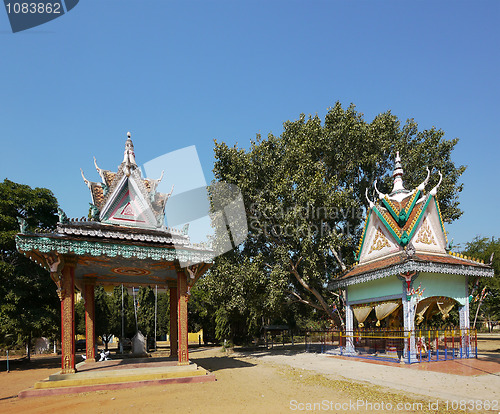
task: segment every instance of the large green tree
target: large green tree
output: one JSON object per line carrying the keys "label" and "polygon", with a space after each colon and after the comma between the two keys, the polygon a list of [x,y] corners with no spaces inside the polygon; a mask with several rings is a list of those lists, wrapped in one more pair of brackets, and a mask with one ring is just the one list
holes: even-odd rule
{"label": "large green tree", "polygon": [[0,331],[1,337],[8,335],[16,338],[18,343],[23,342],[30,345],[31,338],[38,336],[55,337],[60,329],[60,316],[59,311],[60,303],[56,293],[56,288],[47,271],[17,252],[15,244],[15,236],[19,231],[18,217],[26,221],[29,231],[54,229],[57,222],[57,201],[52,192],[44,188],[34,188],[5,179],[0,185]]}
{"label": "large green tree", "polygon": [[[435,128],[419,131],[417,123],[411,119],[402,125],[397,117],[390,112],[381,113],[368,123],[353,105],[344,109],[338,101],[327,113],[324,122],[317,116],[300,116],[298,120],[284,122],[284,132],[279,137],[271,134],[265,139],[258,135],[248,149],[215,142],[214,180],[237,185],[242,190],[248,221],[249,235],[243,246],[231,253],[217,259],[205,283],[209,283],[210,278],[217,278],[223,289],[235,289],[251,263],[264,281],[265,293],[253,312],[263,314],[278,308],[276,304],[297,302],[309,305],[339,324],[342,320],[332,306],[338,296],[327,289],[328,282],[354,262],[354,251],[360,236],[368,204],[365,192],[373,199],[373,182],[377,179],[380,192],[391,192],[393,163],[397,150],[401,154],[406,188],[413,189],[426,178],[426,166],[433,172],[427,188],[437,185],[437,170],[444,174],[438,195],[444,221],[449,223],[461,216],[458,197],[462,187],[458,180],[466,167],[455,165],[451,156],[458,139],[445,139],[443,131]],[[227,312],[240,304],[233,306],[234,294],[217,305],[217,312]],[[233,269],[228,273],[223,270],[229,266]]]}
{"label": "large green tree", "polygon": [[[469,286],[473,301],[472,300],[470,313],[473,322],[477,313],[481,320],[484,321],[490,330],[500,319],[500,238],[493,237],[489,238],[476,236],[471,242],[466,243],[465,248],[462,252],[466,256],[481,260],[492,265],[494,272],[494,278],[484,278],[470,279]],[[486,295],[482,301],[480,300],[483,290]]]}

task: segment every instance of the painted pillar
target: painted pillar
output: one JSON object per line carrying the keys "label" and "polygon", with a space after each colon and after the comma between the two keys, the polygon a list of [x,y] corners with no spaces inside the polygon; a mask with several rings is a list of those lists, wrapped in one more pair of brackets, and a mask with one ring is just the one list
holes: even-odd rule
{"label": "painted pillar", "polygon": [[189,364],[188,345],[188,324],[187,305],[188,301],[187,276],[184,271],[178,271],[177,273],[178,307],[178,365],[185,365]]}
{"label": "painted pillar", "polygon": [[95,294],[94,287],[94,283],[84,284],[85,313],[86,339],[86,361],[95,361],[96,353],[95,323]]}
{"label": "painted pillar", "polygon": [[345,352],[347,355],[351,355],[355,354],[355,350],[353,338],[353,312],[351,306],[347,303],[345,308],[346,328],[346,343]]}
{"label": "painted pillar", "polygon": [[62,353],[62,374],[72,373],[76,373],[75,362],[75,334],[74,311],[74,275],[75,265],[70,264],[67,259],[62,271],[62,277],[60,294],[61,306],[61,315],[62,337],[61,343]]}
{"label": "painted pillar", "polygon": [[170,299],[170,357],[178,357],[178,337],[177,333],[178,327],[178,319],[177,310],[178,302],[177,291],[177,287],[169,287]]}
{"label": "painted pillar", "polygon": [[408,352],[410,352],[410,362],[416,362],[417,360],[416,350],[415,331],[415,317],[416,305],[417,303],[415,298],[412,298],[409,302],[404,296],[402,299],[403,309],[404,331],[404,356],[405,362],[408,362]]}
{"label": "painted pillar", "polygon": [[460,333],[461,338],[462,354],[463,357],[467,357],[472,356],[470,353],[470,329],[469,306],[469,302],[467,297],[464,304],[466,305],[460,306],[459,311]]}

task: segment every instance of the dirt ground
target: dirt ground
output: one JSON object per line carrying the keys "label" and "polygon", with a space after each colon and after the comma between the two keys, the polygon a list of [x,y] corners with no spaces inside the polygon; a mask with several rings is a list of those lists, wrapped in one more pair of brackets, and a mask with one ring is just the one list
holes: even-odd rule
{"label": "dirt ground", "polygon": [[[500,371],[480,372],[476,375],[460,376],[447,373],[431,372],[395,365],[378,365],[351,358],[341,358],[315,354],[306,354],[300,349],[225,353],[219,348],[195,348],[190,351],[190,359],[215,374],[218,381],[196,384],[181,384],[150,386],[139,388],[48,397],[18,399],[16,394],[59,370],[60,358],[51,356],[37,357],[30,363],[11,363],[11,373],[5,372],[4,360],[0,361],[0,413],[121,413],[125,412],[172,413],[277,413],[302,412],[400,412],[404,413],[455,412],[484,412],[484,406],[479,400],[496,400],[500,404]],[[478,344],[482,355],[500,360],[500,336],[480,340]],[[473,398],[474,403],[470,402],[460,410],[459,398]],[[500,405],[493,405],[488,408],[497,408],[486,412],[500,412]]]}

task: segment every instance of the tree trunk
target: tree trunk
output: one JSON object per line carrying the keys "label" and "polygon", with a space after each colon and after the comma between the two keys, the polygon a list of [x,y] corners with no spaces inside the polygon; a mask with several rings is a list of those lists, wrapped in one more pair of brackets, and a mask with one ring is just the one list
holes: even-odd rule
{"label": "tree trunk", "polygon": [[27,360],[30,361],[31,353],[31,332],[30,332],[28,337],[27,344]]}

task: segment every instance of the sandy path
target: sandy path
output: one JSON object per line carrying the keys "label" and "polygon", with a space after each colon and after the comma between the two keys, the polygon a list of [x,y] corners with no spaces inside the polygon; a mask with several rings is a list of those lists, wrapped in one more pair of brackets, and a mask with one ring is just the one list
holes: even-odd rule
{"label": "sandy path", "polygon": [[[193,350],[190,355],[192,360],[215,373],[218,381],[198,384],[176,384],[165,386],[152,386],[126,390],[104,391],[82,394],[24,399],[20,400],[14,396],[22,389],[32,386],[35,381],[44,378],[57,371],[57,358],[55,368],[16,370],[10,373],[0,372],[0,413],[121,413],[125,412],[172,413],[272,413],[313,412],[307,404],[318,403],[316,412],[322,411],[343,413],[348,412],[446,412],[441,402],[438,410],[429,410],[429,402],[436,404],[436,396],[416,390],[431,397],[409,396],[405,384],[421,380],[419,384],[427,391],[448,383],[447,392],[456,397],[462,393],[450,392],[455,387],[463,387],[462,382],[455,384],[435,373],[408,370],[403,368],[379,366],[352,360],[346,361],[321,355],[300,353],[293,356],[267,353],[242,353],[227,355],[221,352],[220,348],[203,348]],[[497,396],[500,387],[490,379],[491,383],[483,382],[478,386],[490,391],[492,386]],[[388,385],[401,391],[386,391],[380,385]],[[477,377],[466,377],[466,381],[477,384]],[[392,411],[381,408],[383,404],[392,404]],[[362,404],[378,404],[367,410]],[[339,380],[340,374],[351,380]],[[410,382],[405,375],[411,375]],[[416,391],[415,383],[412,392]]]}
{"label": "sandy path", "polygon": [[[500,373],[495,373],[482,375],[464,376],[435,372],[417,370],[404,365],[400,366],[393,364],[389,366],[369,363],[352,358],[348,360],[321,354],[312,354],[300,353],[292,355],[282,355],[275,353],[262,353],[260,357],[265,361],[288,365],[295,368],[302,368],[324,374],[329,378],[336,379],[342,378],[364,383],[368,383],[388,388],[438,399],[459,401],[464,399],[471,400],[495,400],[500,401]],[[455,364],[460,364],[461,360],[456,360]]]}

